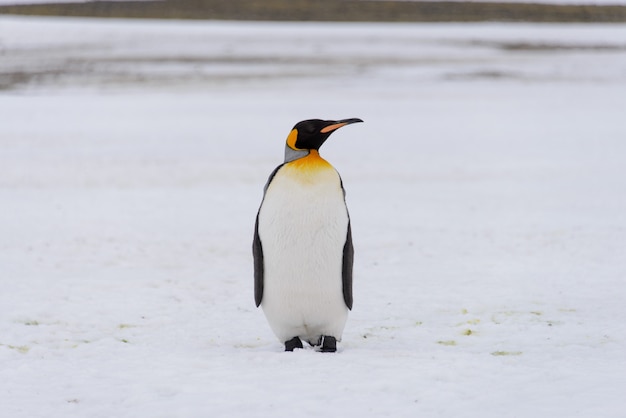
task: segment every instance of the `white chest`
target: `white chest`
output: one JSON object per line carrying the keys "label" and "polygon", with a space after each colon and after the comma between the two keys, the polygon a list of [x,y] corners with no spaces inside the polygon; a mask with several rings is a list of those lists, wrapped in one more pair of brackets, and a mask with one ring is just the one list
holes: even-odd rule
{"label": "white chest", "polygon": [[266,192],[259,214],[259,235],[263,249],[264,267],[264,289],[262,306],[270,325],[282,342],[298,335],[310,341],[322,335],[332,335],[340,340],[348,311],[343,299],[342,280],[343,250],[346,240],[349,220],[339,176],[333,168],[329,167],[313,170],[298,170],[294,173],[294,168],[284,167],[277,172]]}
{"label": "white chest", "polygon": [[261,239],[266,263],[285,263],[296,262],[302,267],[306,266],[311,267],[320,262],[320,257],[327,257],[341,261],[342,252],[346,237],[348,221],[348,215],[339,176],[333,168],[321,170],[299,177],[292,174],[287,166],[276,174],[267,190],[259,215],[259,235]]}

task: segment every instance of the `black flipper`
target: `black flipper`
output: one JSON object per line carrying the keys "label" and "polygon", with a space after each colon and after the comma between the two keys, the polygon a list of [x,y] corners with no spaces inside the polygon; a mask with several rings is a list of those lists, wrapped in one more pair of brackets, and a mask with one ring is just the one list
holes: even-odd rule
{"label": "black flipper", "polygon": [[263,251],[258,231],[258,213],[257,215],[255,225],[255,229],[252,250],[253,250],[254,266],[254,293],[256,306],[258,307],[261,303],[263,295],[264,283],[264,266]]}
{"label": "black flipper", "polygon": [[[262,244],[258,232],[258,227],[260,207],[256,217],[254,235],[252,248],[254,261],[254,292],[256,307],[260,306],[263,297],[264,281],[264,262]],[[266,184],[264,187],[264,198],[270,183],[277,172],[285,164],[281,164],[280,166],[276,167],[270,175]],[[263,203],[261,202],[261,207]]]}
{"label": "black flipper", "polygon": [[[353,274],[353,264],[354,252],[351,233],[351,223],[348,215],[348,224],[346,240],[343,250],[342,275],[342,284],[344,301],[349,310],[351,310],[353,305],[353,294],[352,290]],[[341,177],[340,178],[340,184],[344,198],[344,203],[346,194]]]}
{"label": "black flipper", "polygon": [[344,245],[343,252],[342,281],[343,295],[346,306],[351,310],[353,305],[353,294],[352,290],[353,274],[353,263],[354,251],[352,241],[350,220],[348,224],[346,241]]}

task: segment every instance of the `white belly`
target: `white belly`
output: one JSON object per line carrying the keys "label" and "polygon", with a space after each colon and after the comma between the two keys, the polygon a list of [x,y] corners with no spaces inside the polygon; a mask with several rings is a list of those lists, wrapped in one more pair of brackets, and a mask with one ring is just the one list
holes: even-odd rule
{"label": "white belly", "polygon": [[343,298],[342,279],[343,248],[347,237],[348,215],[338,174],[332,168],[317,170],[303,177],[293,176],[293,169],[285,165],[275,176],[267,190],[259,214],[259,234],[263,249],[264,263],[264,288],[261,306],[273,331],[282,343],[296,336],[315,344],[321,335],[333,336],[340,341],[347,317],[348,311]]}

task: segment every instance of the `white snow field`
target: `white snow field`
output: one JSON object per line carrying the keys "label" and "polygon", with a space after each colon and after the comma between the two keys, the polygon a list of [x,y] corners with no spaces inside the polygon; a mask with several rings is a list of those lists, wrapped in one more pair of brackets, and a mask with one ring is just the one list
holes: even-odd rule
{"label": "white snow field", "polygon": [[[626,400],[626,25],[432,24],[323,24],[85,20],[4,17],[0,19],[0,404],[2,417],[263,417],[267,416],[446,417],[624,417]],[[342,174],[352,221],[355,247],[355,303],[337,354],[320,353],[309,348],[286,354],[253,301],[252,232],[266,177],[282,160],[286,135],[301,119],[361,117],[366,123],[345,127],[333,135],[320,151]]]}

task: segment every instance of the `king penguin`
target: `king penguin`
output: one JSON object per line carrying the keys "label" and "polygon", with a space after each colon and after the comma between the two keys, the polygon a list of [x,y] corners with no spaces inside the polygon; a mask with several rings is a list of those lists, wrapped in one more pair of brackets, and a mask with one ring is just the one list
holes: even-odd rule
{"label": "king penguin", "polygon": [[320,156],[319,149],[334,131],[346,125],[363,121],[357,118],[338,120],[311,119],[297,123],[290,132],[286,141],[284,162],[272,172],[265,186],[263,198],[256,218],[253,245],[254,269],[254,288],[256,307],[261,306],[271,328],[288,352],[303,347],[302,339],[323,352],[335,352],[337,344],[341,340],[348,314],[353,304],[352,286],[353,250],[350,221],[342,181],[334,167]]}

